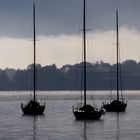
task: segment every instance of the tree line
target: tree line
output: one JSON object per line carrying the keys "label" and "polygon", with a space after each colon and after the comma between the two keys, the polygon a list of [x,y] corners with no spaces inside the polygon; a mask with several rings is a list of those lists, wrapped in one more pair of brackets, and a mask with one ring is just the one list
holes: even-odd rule
{"label": "tree line", "polygon": [[[76,63],[78,64],[70,65],[68,64],[61,67],[62,68],[57,68],[55,64],[46,66],[43,66],[43,67],[39,64],[36,65],[37,72],[36,75],[37,78],[36,83],[36,89],[39,90],[79,90],[83,88],[83,63]],[[116,88],[116,64],[111,64],[102,62],[90,63],[87,62],[87,90],[111,90],[109,89],[115,90]],[[22,91],[27,90],[32,90],[33,88],[33,63],[26,68],[27,69],[22,70],[18,69],[18,70],[8,68],[4,70],[0,70],[0,89],[1,91],[8,90],[18,90]],[[120,84],[120,88],[124,89],[125,90],[136,90],[140,89],[140,62],[137,62],[133,60],[127,60],[119,64],[120,72],[119,72],[121,76],[119,76]]]}

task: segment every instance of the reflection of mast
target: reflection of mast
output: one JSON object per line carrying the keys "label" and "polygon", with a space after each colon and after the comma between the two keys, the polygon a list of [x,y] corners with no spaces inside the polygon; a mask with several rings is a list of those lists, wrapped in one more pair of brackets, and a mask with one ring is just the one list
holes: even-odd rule
{"label": "reflection of mast", "polygon": [[37,140],[36,135],[36,118],[37,120],[36,116],[33,116],[33,140]]}
{"label": "reflection of mast", "polygon": [[117,111],[117,124],[116,122],[117,126],[116,129],[117,127],[116,134],[116,140],[119,140],[120,138],[120,128],[119,117],[119,113]]}
{"label": "reflection of mast", "polygon": [[87,122],[86,121],[82,122],[84,123],[83,126],[83,136],[84,140],[87,140]]}

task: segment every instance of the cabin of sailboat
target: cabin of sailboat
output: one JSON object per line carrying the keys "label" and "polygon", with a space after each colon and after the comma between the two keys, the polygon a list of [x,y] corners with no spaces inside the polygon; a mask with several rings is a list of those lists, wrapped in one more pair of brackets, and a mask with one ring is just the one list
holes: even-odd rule
{"label": "cabin of sailboat", "polygon": [[37,81],[36,74],[36,33],[35,18],[35,3],[33,3],[33,32],[34,30],[33,35],[34,39],[33,40],[33,50],[34,54],[33,59],[33,98],[26,104],[21,103],[21,107],[23,114],[32,115],[42,115],[44,113],[45,107],[45,103],[41,104],[39,100],[37,100],[36,95],[36,79]]}
{"label": "cabin of sailboat", "polygon": [[118,10],[116,10],[116,52],[117,56],[116,54],[117,58],[116,57],[117,61],[117,83],[116,81],[117,87],[117,99],[112,101],[109,103],[103,102],[103,106],[106,111],[109,112],[124,112],[126,109],[127,105],[127,101],[124,100],[124,98],[120,99],[120,90],[123,90],[121,89],[120,88],[121,81],[119,80],[123,80],[119,77],[121,77],[121,68],[120,70],[121,65],[119,65],[119,49],[120,51],[119,46],[119,37],[118,22]]}
{"label": "cabin of sailboat", "polygon": [[83,48],[84,54],[83,58],[84,56],[83,61],[83,77],[84,93],[84,104],[78,104],[75,106],[73,106],[73,113],[76,119],[83,119],[87,120],[85,119],[97,120],[101,118],[102,114],[104,114],[104,112],[103,108],[98,109],[98,108],[95,107],[88,104],[87,103],[86,95],[87,93],[87,81],[86,83],[87,78],[86,73],[87,73],[86,68],[86,0],[83,0],[83,31],[82,29],[83,33]]}

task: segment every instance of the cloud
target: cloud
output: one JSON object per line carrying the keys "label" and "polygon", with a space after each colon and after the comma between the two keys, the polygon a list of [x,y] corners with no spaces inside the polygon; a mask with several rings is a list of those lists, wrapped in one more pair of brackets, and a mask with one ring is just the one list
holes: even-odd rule
{"label": "cloud", "polygon": [[1,37],[0,40],[0,68],[8,68],[6,67],[13,68],[24,68],[27,64],[27,60],[31,61],[29,60],[30,58],[28,57],[30,57],[29,53],[31,52],[31,47],[28,46],[32,46],[31,45],[30,41],[25,39],[21,39],[6,37]]}
{"label": "cloud", "polygon": [[[82,10],[83,4],[82,0],[58,0],[60,1],[54,0],[36,0],[36,23],[38,34],[43,35],[48,35],[55,34],[53,35],[68,34],[74,34],[77,29],[83,27],[79,25],[83,24],[82,23]],[[124,0],[120,1],[112,0],[87,0],[87,25],[89,25],[89,28],[96,29],[104,29],[108,30],[114,28],[115,16],[115,10],[118,6],[119,12],[119,25],[123,25],[126,24],[130,26],[134,26],[138,29],[140,29],[140,17],[139,19],[140,7],[139,9],[140,1],[138,0]],[[0,0],[0,36],[5,36],[22,38],[24,37],[28,38],[32,33],[32,4],[33,0]]]}
{"label": "cloud", "polygon": [[[43,65],[47,65],[55,63],[58,67],[60,67],[65,64],[73,64],[81,61],[82,51],[81,47],[82,45],[81,36],[75,35],[68,35],[62,34],[64,35],[54,36],[38,36],[37,47],[37,62],[42,64]],[[28,64],[32,63],[33,55],[33,43],[31,40],[16,38],[5,37],[1,37],[0,40],[0,68],[26,68]],[[106,62],[115,63],[116,61],[116,34],[114,30],[105,31],[101,30],[97,30],[92,33],[89,34],[91,35],[87,35],[87,61],[94,62],[102,60]],[[140,60],[140,52],[138,51],[140,47],[140,32],[135,29],[137,28],[132,27],[124,26],[120,28],[119,34],[120,38],[120,44],[121,54],[122,60],[130,59],[134,59],[138,61]]]}

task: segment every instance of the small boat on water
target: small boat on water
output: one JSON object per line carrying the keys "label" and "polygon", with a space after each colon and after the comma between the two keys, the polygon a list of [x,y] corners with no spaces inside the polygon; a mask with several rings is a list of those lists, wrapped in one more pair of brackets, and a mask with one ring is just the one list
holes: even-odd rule
{"label": "small boat on water", "polygon": [[121,75],[121,67],[120,69],[121,65],[119,63],[119,52],[120,54],[119,50],[120,52],[119,45],[119,39],[118,24],[118,10],[116,10],[116,42],[117,58],[117,99],[107,103],[108,102],[103,102],[103,106],[106,111],[109,112],[123,112],[125,111],[127,106],[127,101],[123,98],[123,94],[121,97],[122,97],[120,100],[120,90],[121,90],[123,89],[119,87],[123,86],[120,84],[123,83],[119,80],[122,80]]}
{"label": "small boat on water", "polygon": [[83,0],[83,30],[82,28],[83,34],[83,48],[84,52],[83,65],[82,70],[83,68],[83,77],[84,93],[84,104],[81,103],[79,104],[74,105],[72,110],[74,115],[77,120],[89,120],[87,119],[94,120],[99,120],[104,113],[104,112],[103,108],[98,108],[89,104],[88,105],[86,99],[87,93],[86,95],[87,91],[87,88],[86,90],[87,86],[86,79],[87,79],[86,72],[87,74],[86,70],[86,66],[87,68],[86,63],[86,29],[87,31],[86,26],[86,0]]}
{"label": "small boat on water", "polygon": [[33,49],[34,54],[33,59],[34,57],[33,70],[33,97],[27,104],[21,103],[21,109],[23,113],[23,114],[28,115],[42,115],[44,112],[46,106],[44,102],[43,104],[37,99],[36,94],[36,80],[37,82],[36,73],[36,33],[35,18],[35,3],[33,3],[33,30],[34,28],[33,37],[34,35],[33,46],[34,46]]}

